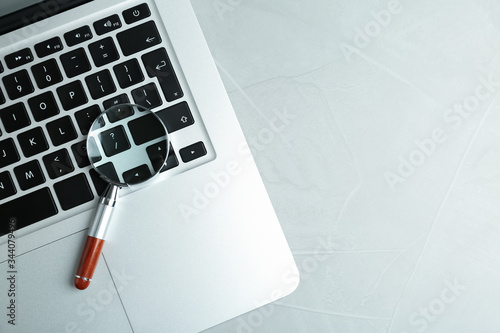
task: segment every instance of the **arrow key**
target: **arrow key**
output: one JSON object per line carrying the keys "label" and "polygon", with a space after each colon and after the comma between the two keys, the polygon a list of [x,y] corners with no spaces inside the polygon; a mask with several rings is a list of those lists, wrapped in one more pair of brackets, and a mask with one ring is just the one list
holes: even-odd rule
{"label": "arrow key", "polygon": [[179,150],[179,153],[183,162],[186,163],[198,158],[199,158],[207,154],[207,152],[203,142],[200,141],[198,142],[186,147]]}
{"label": "arrow key", "polygon": [[152,176],[148,166],[144,164],[130,170],[124,172],[123,174],[123,178],[126,184],[135,184],[140,183],[148,179]]}
{"label": "arrow key", "polygon": [[147,147],[146,151],[153,167],[153,170],[161,170],[161,172],[172,168],[178,166],[178,162],[171,144],[168,150],[168,156],[166,162],[165,159],[167,149],[165,140],[159,142]]}
{"label": "arrow key", "polygon": [[43,161],[48,174],[51,179],[55,179],[62,176],[72,172],[74,168],[68,153],[67,149],[62,149],[47,155],[43,157]]}

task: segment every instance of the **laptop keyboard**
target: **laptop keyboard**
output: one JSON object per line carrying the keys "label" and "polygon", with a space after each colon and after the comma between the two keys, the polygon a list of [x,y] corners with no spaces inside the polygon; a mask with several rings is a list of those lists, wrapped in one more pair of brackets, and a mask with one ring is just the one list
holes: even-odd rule
{"label": "laptop keyboard", "polygon": [[[91,168],[86,152],[86,136],[93,121],[103,110],[117,104],[131,102],[154,110],[164,123],[170,134],[195,124],[195,118],[171,62],[156,23],[151,18],[151,12],[148,4],[144,3],[115,14],[109,15],[88,25],[76,27],[61,36],[54,36],[4,56],[4,65],[0,62],[0,159],[0,211],[2,219],[0,235],[7,234],[8,221],[3,221],[4,217],[16,219],[18,229],[80,206],[91,201],[105,189],[106,185]],[[164,171],[178,167],[180,163],[188,163],[207,154],[206,144],[199,140],[177,150],[171,149]]]}

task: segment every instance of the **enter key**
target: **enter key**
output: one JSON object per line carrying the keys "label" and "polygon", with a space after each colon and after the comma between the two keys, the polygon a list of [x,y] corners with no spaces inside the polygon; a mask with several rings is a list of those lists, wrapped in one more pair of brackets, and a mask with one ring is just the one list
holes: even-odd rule
{"label": "enter key", "polygon": [[142,60],[149,76],[150,77],[157,77],[159,81],[160,86],[167,101],[170,102],[182,97],[183,93],[166,51],[165,48],[161,48],[148,53],[142,56]]}

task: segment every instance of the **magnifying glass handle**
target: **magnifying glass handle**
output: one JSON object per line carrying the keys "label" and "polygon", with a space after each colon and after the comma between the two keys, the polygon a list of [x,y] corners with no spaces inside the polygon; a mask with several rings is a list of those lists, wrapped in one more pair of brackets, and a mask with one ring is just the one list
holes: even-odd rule
{"label": "magnifying glass handle", "polygon": [[87,288],[91,281],[101,253],[112,212],[117,200],[120,187],[110,184],[105,190],[100,199],[86,241],[80,260],[74,282],[76,288],[83,290]]}

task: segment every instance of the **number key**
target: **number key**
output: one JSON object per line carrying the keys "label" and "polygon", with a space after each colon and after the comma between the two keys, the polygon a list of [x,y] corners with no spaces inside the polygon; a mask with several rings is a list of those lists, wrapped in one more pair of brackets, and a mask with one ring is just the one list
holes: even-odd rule
{"label": "number key", "polygon": [[36,82],[39,88],[42,89],[58,83],[62,81],[62,76],[58,66],[54,59],[50,59],[39,64],[32,66],[32,72]]}
{"label": "number key", "polygon": [[2,80],[7,91],[8,96],[12,100],[20,98],[33,92],[34,90],[31,80],[29,77],[27,70],[21,70],[21,71],[5,76]]}

